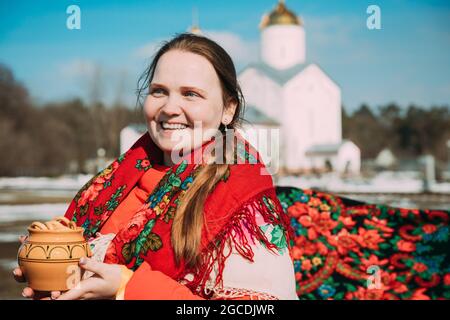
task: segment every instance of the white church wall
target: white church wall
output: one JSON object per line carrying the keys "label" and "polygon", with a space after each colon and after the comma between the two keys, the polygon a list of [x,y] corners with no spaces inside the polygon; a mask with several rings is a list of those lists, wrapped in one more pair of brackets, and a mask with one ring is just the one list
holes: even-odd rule
{"label": "white church wall", "polygon": [[283,102],[280,86],[271,79],[254,68],[247,68],[238,76],[238,80],[245,98],[246,104],[254,106],[271,118],[279,122],[281,121]]}
{"label": "white church wall", "polygon": [[282,123],[283,125],[283,135],[286,141],[286,164],[288,169],[295,170],[302,168],[309,168],[313,166],[305,155],[305,151],[312,146],[318,144],[329,144],[341,142],[341,113],[340,90],[336,85],[330,85],[330,81],[326,75],[317,66],[313,65],[308,67],[288,81],[283,90],[283,94],[285,103]]}
{"label": "white church wall", "polygon": [[277,174],[279,169],[283,166],[283,160],[282,156],[283,152],[283,143],[280,134],[280,126],[259,124],[244,124],[241,129],[237,129],[249,142],[260,154],[264,163],[271,174]]}
{"label": "white church wall", "polygon": [[309,145],[340,143],[342,138],[341,134],[342,130],[341,117],[341,99],[340,88],[332,82],[332,81],[318,66],[313,64],[308,66],[300,73],[292,78],[285,86],[285,93],[287,104],[291,101],[302,109],[304,116],[308,117],[307,122],[303,124],[308,127],[307,134]]}
{"label": "white church wall", "polygon": [[138,131],[131,127],[127,126],[127,127],[123,128],[120,133],[120,152],[121,154],[125,152],[141,137],[143,133],[138,132]]}
{"label": "white church wall", "polygon": [[[307,108],[303,108],[299,100],[298,91],[288,92],[285,87],[283,91],[284,99],[284,111],[282,115],[282,136],[285,143],[285,148],[286,152],[284,156],[286,158],[285,163],[289,170],[297,170],[308,166],[308,162],[305,157],[305,151],[310,146],[309,137],[309,120]],[[298,89],[301,93],[302,87],[300,83]]]}
{"label": "white church wall", "polygon": [[360,161],[360,150],[354,143],[350,141],[346,141],[341,147],[338,152],[339,166],[338,164],[337,170],[340,172],[345,172],[348,162],[348,171],[355,174],[359,173],[361,164]]}
{"label": "white church wall", "polygon": [[310,158],[309,156],[310,163],[310,167],[313,168],[321,168],[325,167],[325,159],[322,157],[315,156],[311,156]]}
{"label": "white church wall", "polygon": [[303,27],[296,25],[273,25],[263,29],[261,36],[261,59],[269,65],[277,69],[286,69],[298,63],[304,63],[305,59],[305,33]]}
{"label": "white church wall", "polygon": [[310,155],[306,158],[309,160],[309,166],[306,167],[306,169],[311,169],[324,170],[328,169],[328,165],[331,165],[331,169],[333,170],[337,170],[340,166],[338,155],[335,152],[334,154],[330,153],[331,154],[322,154]]}

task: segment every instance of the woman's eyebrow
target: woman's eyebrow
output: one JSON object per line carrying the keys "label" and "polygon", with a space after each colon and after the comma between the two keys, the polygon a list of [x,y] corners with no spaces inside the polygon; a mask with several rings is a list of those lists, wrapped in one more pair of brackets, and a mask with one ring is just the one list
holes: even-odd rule
{"label": "woman's eyebrow", "polygon": [[182,86],[181,89],[184,90],[192,90],[197,91],[203,95],[207,96],[206,95],[206,92],[203,90],[199,88],[190,86]]}
{"label": "woman's eyebrow", "polygon": [[166,88],[163,84],[155,83],[150,83],[150,88],[160,87],[161,88]]}
{"label": "woman's eyebrow", "polygon": [[[180,89],[183,90],[195,90],[204,95],[208,94],[203,90],[197,87],[191,86],[181,86]],[[165,85],[158,83],[151,83],[150,86],[150,88],[162,88],[166,89],[167,88]]]}
{"label": "woman's eyebrow", "polygon": [[[198,92],[202,95],[206,97],[207,96],[207,92],[197,87],[191,86],[181,86],[180,89],[183,90],[193,90]],[[150,89],[159,88],[167,89],[168,88],[164,85],[159,83],[151,83],[150,85]]]}

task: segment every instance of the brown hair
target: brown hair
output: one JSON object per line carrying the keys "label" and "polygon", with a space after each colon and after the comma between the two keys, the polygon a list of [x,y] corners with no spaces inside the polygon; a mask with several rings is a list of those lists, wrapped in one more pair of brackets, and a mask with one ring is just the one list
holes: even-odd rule
{"label": "brown hair", "polygon": [[[203,165],[193,182],[183,195],[174,218],[171,236],[176,262],[179,263],[182,258],[189,267],[195,267],[200,259],[200,250],[201,234],[204,221],[203,212],[204,203],[208,195],[214,190],[215,186],[226,173],[228,169],[228,160],[223,164],[214,163]],[[150,65],[139,80],[138,93],[138,101],[142,107],[142,98],[145,94],[154,76],[156,66],[162,55],[171,50],[179,50],[194,53],[204,57],[213,65],[221,84],[224,107],[226,108],[231,101],[237,104],[233,118],[227,127],[234,130],[240,123],[245,103],[237,78],[235,67],[231,58],[221,46],[206,37],[187,33],[183,33],[164,43],[155,55]],[[224,127],[222,123],[219,129],[224,133]],[[230,155],[226,155],[226,160]]]}

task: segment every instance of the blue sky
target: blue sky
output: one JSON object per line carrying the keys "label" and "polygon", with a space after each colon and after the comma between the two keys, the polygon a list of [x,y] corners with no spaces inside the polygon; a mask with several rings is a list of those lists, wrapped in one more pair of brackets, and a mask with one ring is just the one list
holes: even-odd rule
{"label": "blue sky", "polygon": [[[98,89],[106,102],[120,99],[132,105],[137,79],[148,63],[151,54],[160,42],[179,32],[186,31],[192,22],[192,9],[197,8],[201,28],[208,32],[230,52],[239,72],[247,63],[258,60],[259,32],[258,26],[262,15],[274,7],[277,0],[226,0],[140,1],[62,0],[0,1],[0,62],[10,67],[18,80],[28,88],[32,97],[41,103],[78,97],[88,98],[94,79],[100,79]],[[411,103],[428,107],[435,104],[450,104],[450,1],[391,0],[387,1],[341,0],[286,0],[287,6],[303,19],[305,26],[307,63],[317,63],[342,89],[342,104],[352,111],[362,103],[377,106],[394,101],[405,107]],[[81,8],[81,30],[66,29],[66,8],[74,3]],[[367,8],[372,3],[381,8],[381,30],[370,30],[366,28]]]}

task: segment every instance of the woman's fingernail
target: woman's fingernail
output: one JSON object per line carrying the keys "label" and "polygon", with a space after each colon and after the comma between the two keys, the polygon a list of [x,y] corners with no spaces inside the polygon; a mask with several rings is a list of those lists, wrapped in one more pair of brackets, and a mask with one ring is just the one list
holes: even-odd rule
{"label": "woman's fingernail", "polygon": [[17,276],[16,272],[17,271],[13,270],[13,275],[16,276]]}
{"label": "woman's fingernail", "polygon": [[27,298],[27,295],[23,292],[22,291],[22,296],[25,298]]}
{"label": "woman's fingernail", "polygon": [[80,263],[82,265],[83,265],[87,263],[87,259],[84,257],[80,258],[79,264]]}

